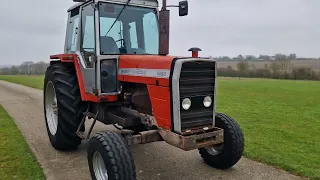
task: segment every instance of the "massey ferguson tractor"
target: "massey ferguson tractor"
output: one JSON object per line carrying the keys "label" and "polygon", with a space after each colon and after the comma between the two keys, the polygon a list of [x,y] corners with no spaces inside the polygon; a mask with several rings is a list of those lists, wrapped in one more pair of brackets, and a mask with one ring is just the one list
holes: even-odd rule
{"label": "massey ferguson tractor", "polygon": [[[191,48],[192,56],[188,57],[169,56],[169,11],[167,7],[179,7],[179,16],[184,16],[188,14],[188,1],[181,1],[177,6],[167,6],[166,0],[162,2],[163,8],[158,12],[158,0],[75,0],[76,4],[68,10],[68,18],[64,53],[50,56],[50,65],[46,72],[44,82],[44,110],[46,126],[50,142],[55,149],[62,151],[76,149],[82,141],[88,139],[87,159],[91,176],[93,180],[136,180],[135,163],[129,148],[132,144],[142,144],[161,141],[185,151],[198,150],[200,155],[207,164],[215,168],[224,169],[229,168],[236,164],[242,156],[244,148],[244,141],[243,134],[238,124],[230,117],[224,114],[216,112],[216,69],[217,65],[214,59],[198,57],[199,48]],[[97,120],[106,125],[112,126],[114,130],[100,132],[90,135]],[[86,130],[84,122],[90,119],[92,122]],[[187,37],[180,42],[187,41]]]}

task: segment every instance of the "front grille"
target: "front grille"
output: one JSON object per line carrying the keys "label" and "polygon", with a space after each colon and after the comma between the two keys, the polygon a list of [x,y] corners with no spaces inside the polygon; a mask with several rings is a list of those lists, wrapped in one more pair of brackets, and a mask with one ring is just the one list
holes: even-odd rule
{"label": "front grille", "polygon": [[215,62],[200,61],[194,61],[192,62],[185,62],[182,66],[179,83],[180,103],[181,104],[184,98],[190,98],[192,103],[192,104],[189,110],[185,110],[181,107],[181,130],[185,130],[189,128],[208,125],[212,124],[213,120],[213,102],[211,107],[206,108],[203,104],[203,99],[207,96],[211,96],[214,103],[214,101],[215,71]]}

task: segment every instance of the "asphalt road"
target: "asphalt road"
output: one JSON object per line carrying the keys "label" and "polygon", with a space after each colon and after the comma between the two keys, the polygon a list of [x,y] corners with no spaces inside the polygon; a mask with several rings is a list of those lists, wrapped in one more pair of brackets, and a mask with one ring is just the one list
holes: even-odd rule
{"label": "asphalt road", "polygon": [[[73,179],[81,180],[90,179],[86,155],[87,141],[84,141],[77,151],[69,152],[60,152],[53,149],[48,139],[43,115],[42,94],[41,90],[34,89],[11,83],[0,81],[0,103],[15,121],[44,170],[48,180],[58,179],[69,180]],[[182,151],[163,142],[150,143],[152,144],[138,145],[131,148],[136,164],[138,179],[145,180],[171,179],[192,180],[240,179],[243,180],[276,180],[289,180],[302,179],[286,172],[242,157],[239,163],[232,168],[224,171],[214,169],[208,166],[204,163],[196,150],[187,152]],[[105,130],[107,127],[98,123],[94,129],[94,132]]]}

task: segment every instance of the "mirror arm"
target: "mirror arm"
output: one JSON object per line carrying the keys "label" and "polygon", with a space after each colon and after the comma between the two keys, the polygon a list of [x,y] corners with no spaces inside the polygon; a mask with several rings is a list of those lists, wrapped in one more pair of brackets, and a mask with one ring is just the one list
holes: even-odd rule
{"label": "mirror arm", "polygon": [[179,7],[179,5],[167,5],[169,6],[165,6],[168,7]]}
{"label": "mirror arm", "polygon": [[162,10],[165,11],[166,9],[167,4],[166,0],[162,0]]}

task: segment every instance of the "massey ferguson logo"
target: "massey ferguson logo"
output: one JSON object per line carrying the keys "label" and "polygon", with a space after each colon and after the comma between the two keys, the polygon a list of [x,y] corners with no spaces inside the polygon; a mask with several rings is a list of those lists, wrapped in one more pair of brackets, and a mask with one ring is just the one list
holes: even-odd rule
{"label": "massey ferguson logo", "polygon": [[127,68],[125,69],[119,69],[119,75],[139,76],[146,77],[164,78],[168,78],[169,76],[169,70],[155,69],[139,69],[131,68]]}
{"label": "massey ferguson logo", "polygon": [[147,72],[144,70],[133,70],[132,74],[139,75],[147,75]]}
{"label": "massey ferguson logo", "polygon": [[119,74],[130,74],[130,71],[132,70],[128,69],[121,69],[120,71],[119,69]]}

